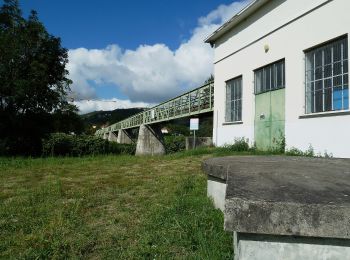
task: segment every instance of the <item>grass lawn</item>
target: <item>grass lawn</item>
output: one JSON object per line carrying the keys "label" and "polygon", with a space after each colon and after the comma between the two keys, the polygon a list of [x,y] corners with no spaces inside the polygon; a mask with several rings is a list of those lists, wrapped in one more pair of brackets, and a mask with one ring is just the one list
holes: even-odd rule
{"label": "grass lawn", "polygon": [[141,259],[187,258],[196,259],[232,259],[232,236],[223,231],[223,216],[221,212],[214,209],[211,202],[206,196],[206,176],[201,172],[200,164],[203,159],[210,156],[205,150],[194,153],[184,153],[159,157],[107,156],[76,158],[19,159],[0,159],[0,258],[22,258],[35,259],[48,258]]}

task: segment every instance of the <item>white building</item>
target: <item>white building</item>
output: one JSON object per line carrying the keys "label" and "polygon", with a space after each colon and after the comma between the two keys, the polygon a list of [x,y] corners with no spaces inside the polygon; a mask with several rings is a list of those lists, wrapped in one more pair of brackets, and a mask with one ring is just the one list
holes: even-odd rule
{"label": "white building", "polygon": [[350,0],[255,0],[206,39],[215,49],[215,100],[213,141],[219,146],[235,142],[235,138],[242,137],[249,138],[251,143],[256,143],[257,147],[263,149],[276,146],[285,138],[287,150],[293,147],[306,151],[311,144],[316,153],[332,153],[334,157],[350,157],[350,121],[348,77],[348,35],[350,31]]}

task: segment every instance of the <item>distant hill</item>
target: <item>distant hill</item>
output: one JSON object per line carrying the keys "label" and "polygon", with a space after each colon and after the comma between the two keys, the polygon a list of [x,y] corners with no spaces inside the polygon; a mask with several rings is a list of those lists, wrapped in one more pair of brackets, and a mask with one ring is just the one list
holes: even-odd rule
{"label": "distant hill", "polygon": [[118,122],[131,116],[141,112],[144,111],[144,108],[129,108],[127,109],[118,109],[111,111],[96,111],[81,115],[81,117],[83,120],[86,127],[86,129],[91,129],[94,124],[98,128],[103,125],[109,125]]}

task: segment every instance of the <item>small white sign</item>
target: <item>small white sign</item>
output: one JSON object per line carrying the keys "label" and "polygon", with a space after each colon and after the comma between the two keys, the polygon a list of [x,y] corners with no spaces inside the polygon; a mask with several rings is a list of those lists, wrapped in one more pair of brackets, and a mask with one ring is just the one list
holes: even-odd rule
{"label": "small white sign", "polygon": [[190,130],[198,130],[199,128],[199,118],[191,118],[190,121]]}

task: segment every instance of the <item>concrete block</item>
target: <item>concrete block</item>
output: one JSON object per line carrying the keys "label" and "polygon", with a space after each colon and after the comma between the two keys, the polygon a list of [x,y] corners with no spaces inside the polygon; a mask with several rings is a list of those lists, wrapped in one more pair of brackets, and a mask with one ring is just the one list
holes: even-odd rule
{"label": "concrete block", "polygon": [[141,125],[139,129],[139,131],[136,149],[136,155],[162,155],[166,152],[164,144],[163,135],[160,128],[156,126],[142,125]]}
{"label": "concrete block", "polygon": [[350,159],[337,159],[273,156],[233,156],[229,157],[208,159],[202,165],[203,170],[208,174],[208,195],[218,198],[222,204],[222,196],[217,189],[225,182],[226,190],[224,206],[224,216],[225,230],[236,233],[235,245],[236,259],[350,259]]}
{"label": "concrete block", "polygon": [[227,186],[225,182],[220,181],[217,179],[212,179],[208,178],[207,185],[207,196],[213,199],[214,206],[219,209],[223,212],[224,212],[225,204],[226,186]]}
{"label": "concrete block", "polygon": [[235,249],[235,260],[266,260],[277,259],[300,260],[300,259],[307,260],[323,259],[326,260],[341,260],[350,258],[350,251],[349,240],[339,240],[319,238],[284,236],[259,235],[238,233],[236,241],[237,245]]}

